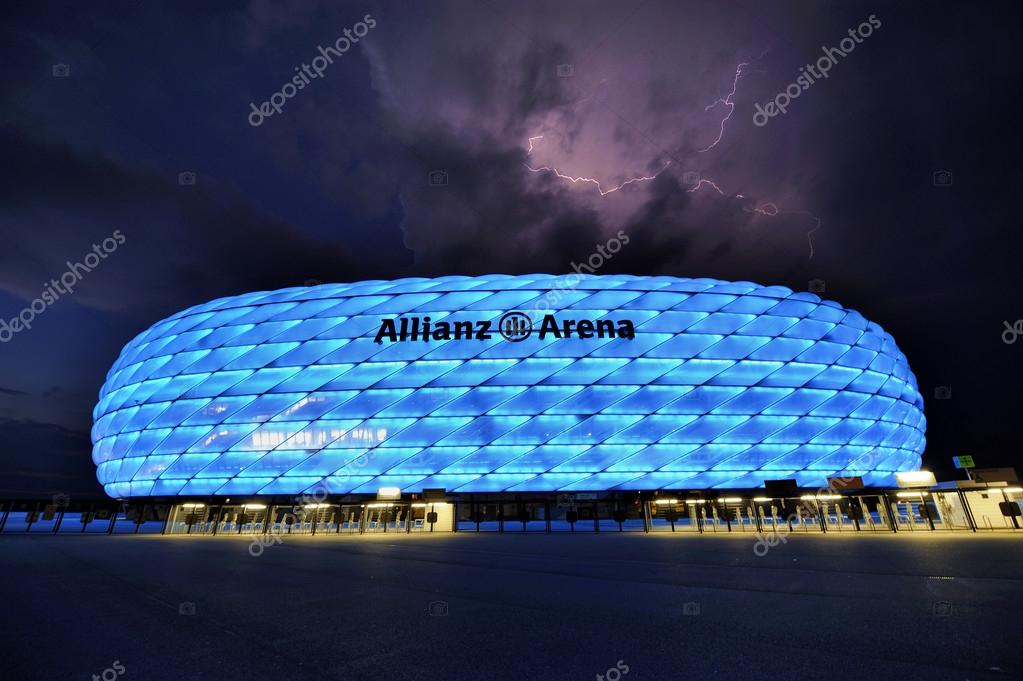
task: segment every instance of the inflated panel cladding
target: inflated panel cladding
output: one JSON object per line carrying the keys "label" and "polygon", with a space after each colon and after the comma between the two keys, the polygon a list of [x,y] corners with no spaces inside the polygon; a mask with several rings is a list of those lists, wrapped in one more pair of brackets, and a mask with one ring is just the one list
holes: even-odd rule
{"label": "inflated panel cladding", "polygon": [[[889,334],[857,313],[811,294],[741,282],[666,277],[499,275],[367,282],[286,289],[224,298],[191,308],[152,326],[125,346],[101,390],[92,436],[99,480],[111,496],[238,494],[297,494],[316,489],[370,494],[387,485],[409,492],[438,487],[458,492],[757,487],[766,479],[794,477],[805,485],[820,485],[832,475],[862,475],[868,484],[888,483],[893,472],[918,468],[925,443],[923,405],[913,373]],[[442,321],[491,322],[490,339],[376,340],[384,321],[429,317],[436,330]],[[539,335],[540,320],[550,312],[556,321],[605,320],[634,327],[634,337]],[[526,340],[506,341],[495,327],[502,314],[515,310],[539,314]]]}

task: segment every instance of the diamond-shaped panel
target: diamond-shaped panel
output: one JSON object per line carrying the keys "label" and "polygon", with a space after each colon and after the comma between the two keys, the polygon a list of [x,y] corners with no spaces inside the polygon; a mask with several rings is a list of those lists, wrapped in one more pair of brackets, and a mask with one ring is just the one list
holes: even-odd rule
{"label": "diamond-shaped panel", "polygon": [[[152,326],[128,344],[110,371],[94,411],[93,456],[99,479],[110,496],[225,494],[299,494],[318,486],[333,492],[371,493],[391,484],[413,493],[432,486],[467,492],[749,487],[777,477],[795,477],[803,484],[823,484],[827,474],[863,475],[868,482],[919,465],[924,439],[923,403],[915,378],[891,336],[859,314],[811,294],[744,282],[656,277],[533,274],[403,279],[301,287],[229,297],[194,306]],[[374,341],[383,320],[410,318],[493,324],[491,339]],[[630,320],[636,338],[597,336],[539,337],[539,320],[549,312],[558,321]],[[538,312],[531,336],[517,343],[502,339],[495,320],[511,310]]]}

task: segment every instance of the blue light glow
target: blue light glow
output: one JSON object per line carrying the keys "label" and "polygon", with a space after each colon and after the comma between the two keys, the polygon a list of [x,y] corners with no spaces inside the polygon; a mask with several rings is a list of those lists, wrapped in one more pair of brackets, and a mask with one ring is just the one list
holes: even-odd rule
{"label": "blue light glow", "polygon": [[[518,492],[757,487],[766,479],[794,477],[803,485],[821,486],[829,475],[862,475],[868,484],[888,483],[893,472],[918,468],[925,444],[923,406],[916,380],[891,336],[857,313],[811,294],[741,282],[664,277],[498,275],[481,277],[419,278],[294,288],[224,298],[190,308],[154,325],[127,345],[109,373],[94,411],[93,456],[98,478],[110,496],[242,494],[298,494],[320,487],[335,493],[374,493],[385,485],[416,493],[426,487],[444,487],[453,492]],[[402,342],[373,342],[382,320],[413,316],[464,321],[494,320],[514,309],[576,320],[628,320],[635,325],[635,338],[529,337],[521,341],[431,338]]]}

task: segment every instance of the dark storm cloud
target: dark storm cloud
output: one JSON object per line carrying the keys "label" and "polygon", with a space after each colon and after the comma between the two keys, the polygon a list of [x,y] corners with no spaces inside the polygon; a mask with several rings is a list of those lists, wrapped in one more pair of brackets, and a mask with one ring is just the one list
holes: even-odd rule
{"label": "dark storm cloud", "polygon": [[793,257],[793,253],[803,255],[808,247],[806,216],[777,215],[768,220],[751,211],[752,203],[738,198],[717,197],[704,205],[704,197],[694,193],[673,174],[666,173],[649,184],[649,198],[630,216],[624,228],[638,247],[631,245],[611,265],[615,271],[672,273],[691,272],[698,267],[701,275],[734,278],[736,270],[745,273],[740,278],[756,281],[769,281],[778,274],[780,264],[788,262],[793,269],[803,266],[802,258]]}
{"label": "dark storm cloud", "polygon": [[161,175],[145,169],[127,167],[95,153],[77,150],[67,145],[37,142],[11,128],[0,129],[0,141],[12,162],[0,169],[0,201],[7,207],[0,212],[0,224],[22,236],[0,255],[4,275],[0,286],[29,300],[39,295],[46,282],[61,275],[68,261],[76,262],[117,228],[125,235],[126,243],[94,272],[89,272],[72,296],[74,303],[105,309],[128,309],[155,306],[170,310],[231,290],[257,289],[288,281],[297,284],[310,276],[326,279],[357,276],[358,267],[339,244],[331,244],[309,237],[282,220],[263,214],[217,178],[198,177],[195,185],[180,185],[177,177]]}
{"label": "dark storm cloud", "polygon": [[[512,109],[508,118],[509,123],[519,123],[533,115],[542,115],[551,110],[571,105],[572,101],[571,94],[564,86],[564,78],[557,75],[557,66],[571,64],[572,52],[567,46],[553,42],[543,42],[525,51],[517,64],[510,65],[512,69],[520,71],[518,78],[513,75],[512,80],[517,82],[517,88],[512,97]],[[504,99],[499,87],[495,87],[495,71],[487,73],[466,73],[467,81],[486,82],[490,101],[482,102],[484,106],[492,106],[495,99]],[[520,134],[522,130],[515,127],[510,132]]]}
{"label": "dark storm cloud", "polygon": [[[630,223],[640,229],[651,214],[670,219],[668,225],[630,244],[635,262],[657,263],[674,274],[708,275],[701,253],[715,253],[716,271],[742,270],[747,260],[767,249],[783,258],[773,272],[785,271],[807,258],[809,245],[790,234],[811,227],[813,218],[793,216],[767,218],[749,209],[776,198],[765,185],[778,185],[796,159],[787,157],[754,170],[695,153],[716,135],[726,108],[707,112],[705,106],[728,93],[738,61],[762,52],[765,38],[752,36],[759,19],[755,11],[740,17],[679,6],[631,9],[596,4],[582,17],[577,10],[537,4],[515,9],[451,2],[422,7],[385,4],[371,8],[379,26],[361,42],[357,58],[368,60],[373,90],[358,97],[348,89],[332,89],[333,97],[318,98],[334,83],[324,80],[314,94],[297,99],[287,118],[262,126],[253,137],[270,163],[300,170],[294,150],[302,148],[301,166],[325,169],[311,181],[364,214],[380,214],[382,197],[398,192],[404,216],[401,225],[404,245],[413,251],[417,273],[564,270]],[[326,26],[341,27],[354,11],[317,2],[291,8],[283,21],[274,8],[258,1],[244,15],[246,42],[255,55],[273,51],[301,29],[318,41]],[[726,195],[704,188],[693,201],[665,200],[651,183],[637,183],[603,198],[592,183],[569,183],[550,172],[530,173],[525,163],[598,180],[604,188],[659,171],[679,182],[684,172],[694,170],[712,175]],[[661,250],[677,238],[692,244],[689,261]],[[726,142],[750,134],[750,121],[733,117]],[[427,177],[435,169],[449,174],[447,188],[429,187]],[[375,109],[369,125],[349,111],[369,105]],[[530,136],[543,135],[542,148],[527,157]],[[798,190],[787,186],[786,201],[803,202]],[[750,224],[765,223],[749,240]],[[699,31],[689,30],[697,16],[703,21]],[[557,71],[560,64],[572,68],[569,77]]]}
{"label": "dark storm cloud", "polygon": [[[402,225],[406,246],[416,253],[418,266],[432,274],[531,271],[563,271],[570,258],[579,257],[579,245],[592,243],[601,238],[597,213],[565,198],[562,184],[546,181],[542,189],[526,189],[533,178],[523,171],[524,154],[519,149],[502,149],[496,144],[465,145],[450,135],[438,131],[427,137],[431,142],[406,149],[406,181],[402,186],[401,197],[405,215]],[[428,161],[444,169],[446,185],[430,185]]]}
{"label": "dark storm cloud", "polygon": [[[725,276],[759,262],[755,272],[775,275],[798,268],[809,256],[806,234],[815,224],[813,217],[798,212],[769,217],[754,209],[773,201],[765,185],[776,184],[795,160],[786,157],[762,170],[771,180],[762,184],[758,170],[720,162],[715,154],[699,155],[695,149],[713,142],[728,108],[707,112],[706,107],[730,91],[737,63],[755,49],[741,43],[700,51],[736,26],[722,14],[686,43],[677,41],[677,28],[640,15],[643,31],[637,36],[621,13],[602,6],[588,17],[587,36],[570,30],[554,10],[550,22],[533,22],[524,36],[521,19],[479,9],[471,14],[478,31],[442,39],[456,24],[450,4],[413,23],[397,23],[380,32],[366,49],[381,105],[397,140],[417,140],[414,154],[398,154],[409,166],[401,169],[405,245],[415,252],[417,265],[429,271],[566,271],[620,229],[636,233],[615,268],[626,262],[644,266],[636,271]],[[752,134],[749,121],[736,115],[728,124],[722,149]],[[711,176],[720,191],[706,184],[694,195],[681,182],[687,170]],[[448,187],[423,187],[431,168],[448,172]],[[636,177],[654,175],[658,180],[635,183],[602,197],[600,192]],[[571,182],[550,171],[532,172],[526,165],[594,181]],[[667,14],[681,22],[688,12],[672,7]],[[801,201],[798,190],[788,189],[785,201]],[[527,153],[534,134],[538,150]],[[572,70],[559,75],[559,65],[568,65]],[[380,25],[388,26],[386,11]]]}

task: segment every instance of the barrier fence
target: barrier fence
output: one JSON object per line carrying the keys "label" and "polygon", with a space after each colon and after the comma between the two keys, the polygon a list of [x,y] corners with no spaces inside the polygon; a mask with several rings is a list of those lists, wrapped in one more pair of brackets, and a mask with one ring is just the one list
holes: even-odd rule
{"label": "barrier fence", "polygon": [[805,533],[952,532],[1021,531],[1021,488],[992,487],[985,489],[929,491],[891,490],[844,494],[811,494],[794,497],[724,496],[713,498],[665,494],[652,499],[635,495],[550,495],[534,498],[467,495],[438,502],[411,500],[324,499],[316,503],[212,500],[130,502],[107,500],[0,500],[0,534],[155,534],[189,536],[248,535],[407,533],[432,532],[570,532],[747,533]]}

